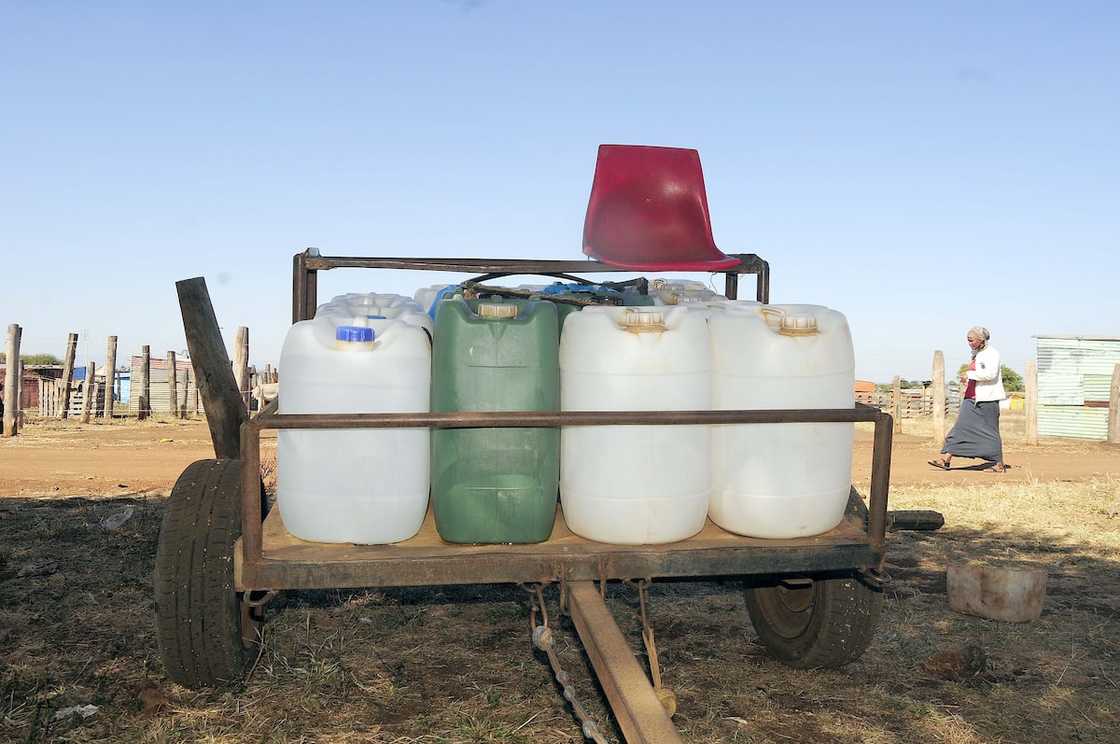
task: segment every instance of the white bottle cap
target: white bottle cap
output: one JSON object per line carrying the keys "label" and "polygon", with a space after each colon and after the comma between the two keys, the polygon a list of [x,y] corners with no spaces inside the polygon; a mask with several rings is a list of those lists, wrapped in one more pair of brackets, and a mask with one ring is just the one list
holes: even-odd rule
{"label": "white bottle cap", "polygon": [[798,336],[807,335],[815,335],[819,333],[817,319],[814,315],[804,314],[798,314],[788,315],[781,315],[779,326],[779,332],[784,335]]}

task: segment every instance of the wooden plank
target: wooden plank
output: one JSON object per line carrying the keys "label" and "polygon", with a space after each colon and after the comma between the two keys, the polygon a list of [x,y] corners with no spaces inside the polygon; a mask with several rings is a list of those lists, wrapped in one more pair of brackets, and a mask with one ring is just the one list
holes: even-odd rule
{"label": "wooden plank", "polygon": [[940,448],[946,436],[945,369],[944,356],[942,350],[935,350],[933,358],[932,381],[932,401],[933,435],[935,445]]}
{"label": "wooden plank", "polygon": [[234,345],[234,355],[233,368],[236,384],[246,410],[249,411],[249,395],[251,387],[248,364],[249,352],[249,331],[247,327],[242,326],[237,328]]}
{"label": "wooden plank", "polygon": [[1025,422],[1026,426],[1025,437],[1025,444],[1033,446],[1039,444],[1038,417],[1038,405],[1039,405],[1037,364],[1035,360],[1031,360],[1026,363],[1024,378],[1025,384]]}
{"label": "wooden plank", "polygon": [[1108,428],[1107,441],[1112,444],[1120,444],[1120,364],[1116,364],[1113,369],[1110,387]]}
{"label": "wooden plank", "polygon": [[894,425],[896,432],[901,430],[902,407],[901,402],[902,395],[901,392],[901,378],[898,376],[894,376],[892,386],[892,414],[894,418]]}
{"label": "wooden plank", "polygon": [[177,417],[178,386],[178,378],[176,353],[173,351],[167,351],[167,359],[168,413],[173,418]]}
{"label": "wooden plank", "polygon": [[[25,370],[25,363],[21,360],[17,360],[17,366],[16,407],[15,405],[16,429],[17,433],[23,429],[25,424],[23,408],[22,386]],[[19,334],[22,335],[22,327]]]}
{"label": "wooden plank", "polygon": [[628,744],[677,744],[683,741],[656,695],[653,688],[593,582],[589,581],[576,581],[568,584],[570,613],[578,633],[625,739]]}
{"label": "wooden plank", "polygon": [[81,418],[80,421],[84,424],[89,423],[90,419],[93,395],[95,378],[95,362],[89,361],[87,368],[86,376],[83,386],[83,394]]}
{"label": "wooden plank", "polygon": [[68,337],[63,366],[63,374],[61,380],[61,399],[59,405],[58,417],[65,420],[69,414],[71,387],[77,347],[79,337],[77,333],[70,333]]}
{"label": "wooden plank", "polygon": [[107,344],[105,382],[105,396],[103,406],[103,416],[106,423],[111,423],[113,412],[113,392],[115,388],[115,371],[117,348],[117,342],[118,340],[116,336],[109,336]]}
{"label": "wooden plank", "polygon": [[246,571],[239,547],[235,560],[242,583],[237,587],[279,589],[521,582],[591,579],[604,575],[610,578],[752,574],[841,570],[875,565],[881,556],[871,546],[860,515],[851,513],[833,530],[822,535],[784,540],[750,538],[729,533],[710,522],[694,538],[670,544],[629,546],[592,542],[571,533],[558,512],[552,535],[544,543],[517,545],[463,545],[444,543],[439,537],[430,511],[417,537],[392,545],[315,544],[292,536],[285,528],[279,510],[272,509],[263,525],[261,539],[263,560],[251,571]]}
{"label": "wooden plank", "polygon": [[19,357],[22,328],[17,324],[10,324],[7,329],[5,367],[4,410],[2,424],[2,436],[7,437],[14,437],[18,434],[19,395],[22,382],[20,373],[21,369]]}
{"label": "wooden plank", "polygon": [[179,417],[185,419],[188,417],[189,391],[191,387],[191,377],[190,368],[184,370],[184,382],[181,403],[179,407]]}
{"label": "wooden plank", "polygon": [[215,452],[218,458],[238,459],[240,452],[240,427],[247,419],[246,409],[235,379],[204,279],[197,277],[176,283],[187,343]]}
{"label": "wooden plank", "polygon": [[[429,510],[419,532],[409,540],[387,545],[359,545],[347,543],[320,543],[301,540],[287,532],[278,509],[271,510],[264,524],[263,535],[264,558],[273,560],[312,559],[328,562],[374,560],[380,557],[406,554],[413,557],[472,555],[499,553],[507,555],[524,555],[544,552],[550,555],[588,554],[600,555],[619,551],[620,545],[590,541],[570,531],[558,506],[552,531],[546,542],[529,544],[457,544],[443,541],[437,531],[433,511]],[[831,531],[821,535],[780,540],[746,537],[724,530],[708,519],[702,530],[691,538],[673,543],[636,546],[620,546],[626,550],[667,553],[687,544],[689,549],[708,549],[735,546],[763,546],[809,547],[861,540],[865,536],[857,520],[846,520]]]}
{"label": "wooden plank", "polygon": [[137,415],[139,420],[148,419],[151,415],[151,368],[150,345],[142,345],[141,352],[142,359],[140,369],[139,394]]}

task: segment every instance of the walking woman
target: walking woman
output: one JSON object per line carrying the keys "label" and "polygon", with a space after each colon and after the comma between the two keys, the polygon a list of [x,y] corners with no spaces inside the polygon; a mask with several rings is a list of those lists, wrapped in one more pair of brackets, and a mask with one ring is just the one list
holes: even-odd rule
{"label": "walking woman", "polygon": [[989,344],[990,334],[986,328],[977,326],[968,331],[967,340],[973,358],[966,373],[962,374],[961,381],[965,388],[958,419],[946,438],[941,452],[943,456],[930,461],[931,465],[944,470],[949,470],[953,456],[982,459],[994,463],[993,472],[1002,473],[1007,469],[1003,461],[1002,444],[999,431],[1000,403],[1006,396],[1003,386],[999,353]]}

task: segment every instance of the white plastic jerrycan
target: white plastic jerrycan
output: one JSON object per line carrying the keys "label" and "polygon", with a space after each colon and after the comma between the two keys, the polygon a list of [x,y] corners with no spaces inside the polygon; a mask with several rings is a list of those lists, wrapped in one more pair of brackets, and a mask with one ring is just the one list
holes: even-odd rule
{"label": "white plastic jerrycan", "polygon": [[[794,423],[786,424],[720,425],[712,427],[712,466],[713,488],[709,517],[721,527],[740,534],[764,538],[789,538],[823,533],[835,527],[842,519],[850,491],[853,425],[849,423]],[[854,361],[852,341],[846,318],[839,312],[817,305],[761,305],[751,302],[729,302],[709,316],[712,337],[713,409],[752,409],[851,408],[854,404]]]}
{"label": "white plastic jerrycan", "polygon": [[416,301],[405,296],[385,293],[349,293],[335,297],[317,309],[316,316],[332,317],[339,324],[350,322],[362,323],[366,320],[400,319],[407,323],[425,328],[430,335],[432,331],[432,321]]}
{"label": "white plastic jerrycan", "polygon": [[427,287],[417,289],[414,294],[413,298],[423,312],[431,316],[435,315],[432,311],[433,305],[440,297],[441,293],[446,294],[458,285],[444,284],[434,284]]}
{"label": "white plastic jerrycan", "polygon": [[[429,430],[405,429],[281,430],[278,443],[278,505],[287,530],[300,539],[323,542],[373,544],[390,543],[408,539],[419,530],[427,509],[429,489]],[[279,413],[342,413],[425,412],[429,410],[431,355],[430,343],[423,329],[399,319],[362,319],[362,325],[340,323],[330,314],[294,324],[287,333],[280,360]]]}
{"label": "white plastic jerrycan", "polygon": [[[625,544],[667,543],[688,538],[703,529],[710,495],[709,431],[707,426],[647,426],[563,427],[561,438],[561,497],[566,523],[574,533],[596,541]],[[560,353],[562,410],[570,411],[609,410],[707,410],[711,404],[710,338],[705,313],[682,307],[633,307],[591,306],[567,317],[562,333]]]}
{"label": "white plastic jerrycan", "polygon": [[658,305],[673,305],[702,304],[708,302],[715,302],[726,301],[726,297],[717,293],[701,282],[690,280],[670,280],[658,278],[650,281],[650,293]]}

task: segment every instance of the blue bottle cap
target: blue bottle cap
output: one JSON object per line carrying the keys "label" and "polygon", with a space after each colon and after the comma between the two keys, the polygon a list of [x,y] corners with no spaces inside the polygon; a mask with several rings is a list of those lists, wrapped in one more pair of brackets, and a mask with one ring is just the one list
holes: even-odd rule
{"label": "blue bottle cap", "polygon": [[347,342],[372,342],[374,339],[374,329],[362,326],[344,326],[336,327],[336,340]]}

